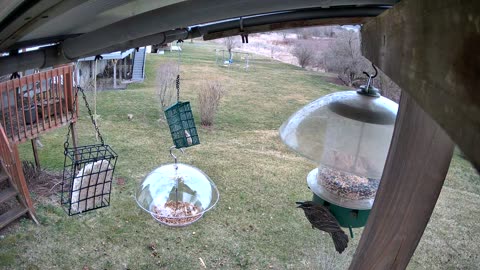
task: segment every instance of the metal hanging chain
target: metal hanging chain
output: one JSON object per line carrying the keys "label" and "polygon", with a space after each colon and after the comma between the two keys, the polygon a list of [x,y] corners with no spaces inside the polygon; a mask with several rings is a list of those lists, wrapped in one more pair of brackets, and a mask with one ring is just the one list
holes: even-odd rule
{"label": "metal hanging chain", "polygon": [[180,94],[180,75],[178,74],[176,78],[176,82],[177,98],[177,103],[179,102]]}
{"label": "metal hanging chain", "polygon": [[[78,91],[82,92],[82,97],[83,99],[92,123],[95,129],[96,133],[100,139],[102,145],[105,145],[103,138],[97,125],[94,119],[91,109],[87,100],[87,98],[84,91],[81,87],[77,86],[76,89],[73,101],[73,105],[74,105],[72,112],[71,110],[71,115],[70,122],[72,123],[74,116],[75,115],[77,106],[75,106],[77,101],[78,95]],[[69,125],[66,138],[64,145],[65,152],[68,147],[69,145],[69,140],[71,132],[71,127],[73,126]]]}
{"label": "metal hanging chain", "polygon": [[94,117],[91,110],[85,94],[83,89],[80,87],[77,88],[82,92],[82,96],[84,100],[89,115],[92,123],[95,129],[96,133],[100,139],[101,140],[101,144],[103,145],[105,144],[103,138],[97,125]]}
{"label": "metal hanging chain", "polygon": [[181,39],[176,42],[178,51],[178,66],[177,64],[178,69],[178,73],[176,78],[176,82],[177,98],[177,103],[179,102],[180,96],[180,74],[181,56],[181,48],[179,44],[184,42]]}

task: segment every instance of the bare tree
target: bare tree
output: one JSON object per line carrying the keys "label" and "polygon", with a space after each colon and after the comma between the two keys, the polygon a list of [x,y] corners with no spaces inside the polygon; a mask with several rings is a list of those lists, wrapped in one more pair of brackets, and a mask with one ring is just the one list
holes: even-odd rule
{"label": "bare tree", "polygon": [[311,29],[307,28],[299,28],[294,30],[297,36],[297,39],[303,39],[307,40],[311,38],[312,37],[312,33]]}
{"label": "bare tree", "polygon": [[319,36],[329,37],[331,38],[335,36],[335,27],[333,26],[321,26],[323,27],[318,27],[317,30],[319,34]]}
{"label": "bare tree", "polygon": [[343,31],[339,33],[337,37],[324,54],[324,62],[326,69],[330,72],[334,72],[338,74],[338,78],[347,86],[352,86],[361,80],[364,80],[365,76],[361,73],[368,68],[368,63],[365,58],[362,57],[360,50],[360,46],[359,33],[352,31]]}
{"label": "bare tree", "polygon": [[223,43],[229,53],[229,58],[231,61],[232,57],[232,49],[238,47],[238,41],[234,38],[236,37],[227,37],[223,39]]}
{"label": "bare tree", "polygon": [[[358,86],[366,83],[367,79],[363,72],[364,70],[370,73],[374,73],[369,62],[361,55],[360,46],[359,33],[357,32],[347,30],[345,31],[340,31],[337,38],[335,40],[323,55],[323,59],[319,58],[317,61],[323,61],[322,65],[330,72],[334,72],[338,74],[338,78],[347,86]],[[380,70],[377,77],[374,81],[374,86],[380,89],[382,95],[396,102],[399,102],[401,89],[382,72]]]}
{"label": "bare tree", "polygon": [[157,84],[157,94],[159,97],[162,110],[166,109],[169,106],[173,104],[176,99],[176,93],[175,89],[176,77],[178,74],[178,64],[171,62],[166,63],[162,64],[158,67],[156,80]]}
{"label": "bare tree", "polygon": [[313,61],[315,57],[315,48],[314,44],[307,42],[303,42],[299,41],[295,43],[292,51],[292,55],[296,57],[300,66],[303,68],[310,65]]}
{"label": "bare tree", "polygon": [[270,56],[273,60],[275,58],[276,48],[277,47],[273,44],[271,44],[270,49]]}

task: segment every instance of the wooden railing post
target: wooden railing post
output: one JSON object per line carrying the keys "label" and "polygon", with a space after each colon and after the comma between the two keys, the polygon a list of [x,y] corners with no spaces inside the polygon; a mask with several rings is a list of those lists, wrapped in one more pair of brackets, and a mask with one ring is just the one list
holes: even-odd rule
{"label": "wooden railing post", "polygon": [[405,269],[418,244],[429,221],[444,182],[452,156],[454,145],[443,129],[428,115],[419,106],[407,93],[403,92],[401,97],[399,109],[392,142],[380,184],[371,213],[350,266],[350,270],[357,269]]}
{"label": "wooden railing post", "polygon": [[68,112],[69,111],[73,111],[73,89],[72,84],[73,80],[72,71],[72,67],[69,67],[68,70],[70,72],[65,73],[65,94],[65,99],[67,103],[67,107],[68,109],[67,113],[67,117],[71,116],[70,115]]}
{"label": "wooden railing post", "polygon": [[28,207],[30,212],[34,215],[35,211],[31,197],[27,186],[25,177],[23,171],[22,165],[19,154],[18,147],[15,143],[14,145],[12,145],[13,156],[13,160],[15,168],[16,172],[15,170],[16,177],[13,177],[19,191],[19,192],[23,198],[27,207]]}

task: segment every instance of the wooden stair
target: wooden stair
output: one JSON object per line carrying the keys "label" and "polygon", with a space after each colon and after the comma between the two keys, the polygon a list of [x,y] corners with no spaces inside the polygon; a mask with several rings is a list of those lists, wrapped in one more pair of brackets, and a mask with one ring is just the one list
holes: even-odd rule
{"label": "wooden stair", "polygon": [[16,188],[12,179],[5,168],[2,161],[0,168],[0,186],[3,186],[5,188],[0,189],[0,205],[8,206],[9,203],[13,203],[17,202],[15,206],[11,207],[8,211],[0,215],[0,230],[6,226],[17,219],[27,214],[38,224],[38,222],[33,214],[29,210],[29,209]]}

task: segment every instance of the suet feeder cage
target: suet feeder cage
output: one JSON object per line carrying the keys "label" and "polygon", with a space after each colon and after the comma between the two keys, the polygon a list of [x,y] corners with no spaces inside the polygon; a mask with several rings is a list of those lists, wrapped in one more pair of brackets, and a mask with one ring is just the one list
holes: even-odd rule
{"label": "suet feeder cage", "polygon": [[327,95],[312,102],[293,114],[280,128],[280,136],[284,143],[296,152],[318,164],[318,167],[308,174],[307,183],[314,195],[313,201],[322,204],[327,207],[337,219],[342,227],[361,227],[365,225],[379,185],[391,140],[398,106],[395,102],[379,95],[377,90],[372,87],[368,90],[364,87],[357,91],[343,91]]}
{"label": "suet feeder cage", "polygon": [[[105,207],[110,205],[110,195],[112,187],[112,182],[118,156],[110,146],[105,143],[97,125],[87,100],[84,90],[79,87],[76,88],[73,104],[77,104],[78,92],[81,92],[84,101],[93,126],[101,143],[73,147],[69,147],[69,138],[72,131],[72,125],[69,125],[65,143],[64,144],[64,164],[61,197],[61,204],[69,215],[74,215],[100,208]],[[71,121],[72,121],[77,108],[71,112]]]}
{"label": "suet feeder cage", "polygon": [[176,156],[175,163],[167,164],[157,168],[147,175],[138,188],[136,194],[136,200],[139,207],[151,215],[157,221],[162,224],[173,227],[186,226],[191,224],[200,219],[204,214],[215,206],[219,198],[219,193],[217,188],[211,179],[203,172],[197,168],[183,163],[176,163]]}
{"label": "suet feeder cage", "polygon": [[108,206],[110,205],[110,196],[112,185],[113,176],[118,156],[109,145],[100,144],[96,144],[64,149],[65,153],[61,200],[62,205],[68,214],[73,215]]}
{"label": "suet feeder cage", "polygon": [[190,102],[178,102],[165,110],[165,114],[168,125],[171,133],[172,139],[177,149],[189,147],[200,143],[194,120],[193,115],[190,104]]}

